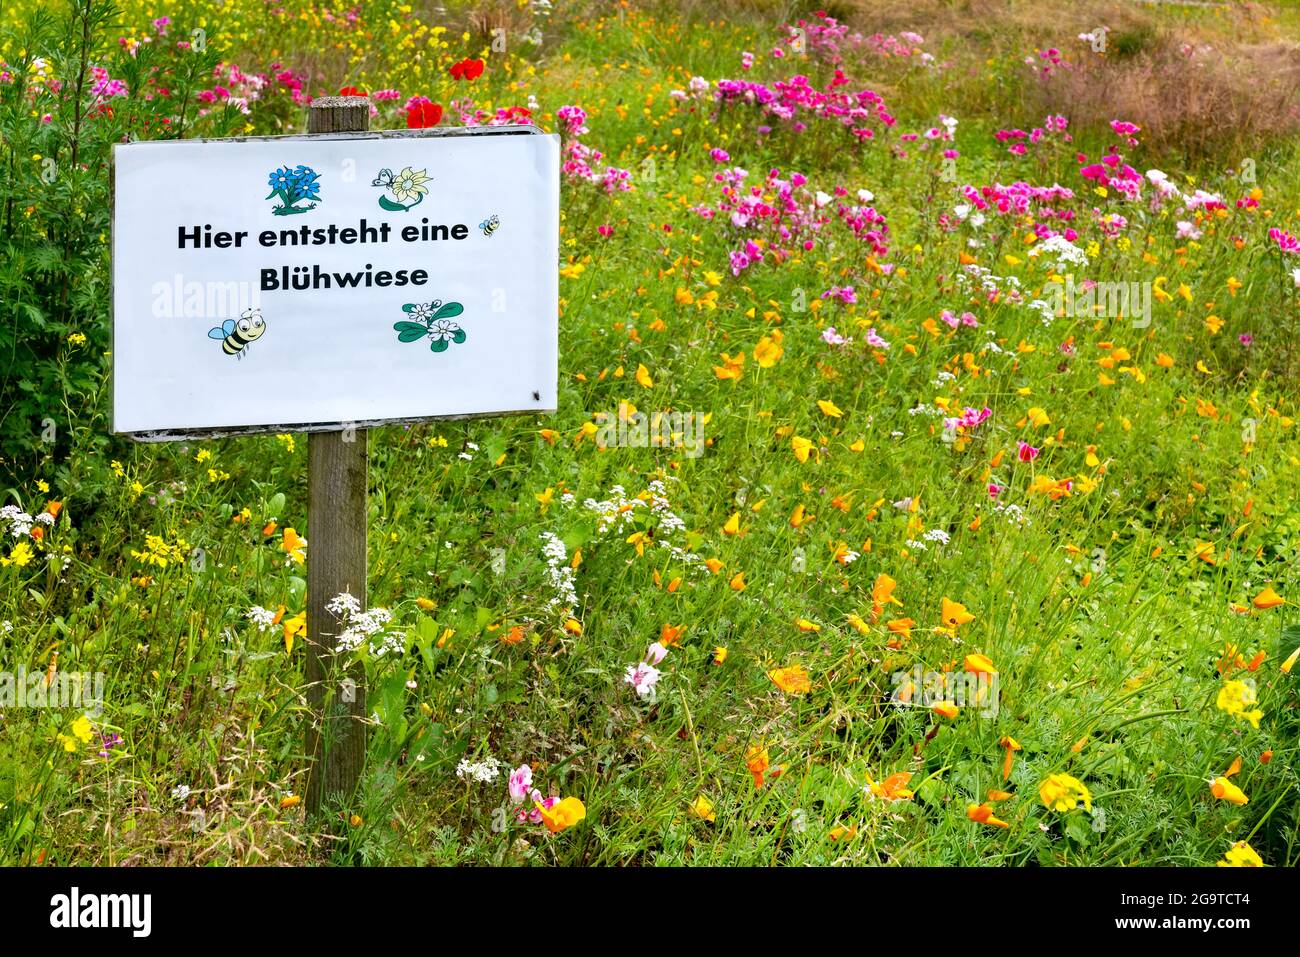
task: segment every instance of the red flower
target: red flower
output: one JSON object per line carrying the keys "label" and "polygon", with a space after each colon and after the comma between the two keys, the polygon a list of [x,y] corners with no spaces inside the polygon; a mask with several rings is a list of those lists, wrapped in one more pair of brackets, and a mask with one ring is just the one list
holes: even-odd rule
{"label": "red flower", "polygon": [[466,58],[450,67],[450,74],[455,79],[473,81],[483,74],[485,67],[485,62],[481,59]]}
{"label": "red flower", "polygon": [[338,92],[338,96],[351,97],[363,97],[368,96],[368,94],[354,86],[343,86]]}
{"label": "red flower", "polygon": [[440,104],[424,101],[411,106],[407,114],[407,127],[413,129],[434,127],[439,123],[443,115],[443,109]]}

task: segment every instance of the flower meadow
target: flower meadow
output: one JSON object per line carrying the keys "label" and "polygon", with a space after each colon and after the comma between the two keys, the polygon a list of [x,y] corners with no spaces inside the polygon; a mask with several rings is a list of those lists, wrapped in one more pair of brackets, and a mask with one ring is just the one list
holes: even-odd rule
{"label": "flower meadow", "polygon": [[[1295,99],[1279,99],[1268,124],[1236,111],[1241,88],[1269,89],[1244,47],[1300,41],[1300,16],[1292,9],[1011,3],[995,36],[939,2],[797,10],[754,1],[724,19],[709,5],[630,2],[370,3],[18,0],[0,13],[0,346],[6,364],[0,425],[0,861],[13,864],[1142,865],[1291,867],[1299,863],[1300,508],[1294,495],[1300,467],[1300,157]],[[370,431],[368,605],[345,593],[330,608],[346,625],[335,648],[366,675],[369,746],[358,792],[313,820],[304,814],[306,570],[312,556],[304,434],[138,445],[109,433],[109,146],[132,139],[301,133],[313,96],[367,95],[374,129],[530,124],[561,134],[560,395],[556,414],[386,427]],[[1228,59],[1240,75],[1215,116],[1119,95],[1137,72],[1182,70],[1183,86],[1218,82]],[[274,169],[265,188],[292,214],[317,199],[312,169]],[[383,184],[403,210],[430,192],[409,168]],[[418,336],[435,334],[431,304],[410,303]],[[1110,88],[1118,105],[1105,112],[1080,91]]]}

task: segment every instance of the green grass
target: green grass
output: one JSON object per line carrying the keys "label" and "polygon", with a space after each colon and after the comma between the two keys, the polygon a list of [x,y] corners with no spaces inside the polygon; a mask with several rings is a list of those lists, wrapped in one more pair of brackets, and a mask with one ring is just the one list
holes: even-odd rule
{"label": "green grass", "polygon": [[[303,647],[246,620],[250,606],[303,611],[306,573],[280,547],[286,526],[312,537],[306,505],[306,437],[103,448],[103,395],[71,400],[75,436],[69,457],[40,461],[11,499],[32,514],[50,497],[66,504],[31,565],[0,568],[4,667],[105,673],[107,700],[90,745],[68,738],[75,711],[6,709],[0,718],[0,860],[9,863],[142,863],[591,864],[1211,865],[1242,839],[1274,867],[1300,863],[1295,677],[1281,673],[1293,607],[1250,608],[1266,584],[1293,599],[1300,518],[1293,491],[1300,452],[1294,392],[1297,298],[1264,234],[1271,225],[1296,231],[1300,161],[1287,143],[1260,164],[1261,209],[1211,219],[1197,245],[1176,241],[1174,217],[1094,195],[1077,173],[1076,149],[1095,158],[1106,142],[1085,131],[1071,146],[1018,160],[992,139],[993,129],[1027,124],[1010,81],[1001,113],[958,115],[959,183],[943,183],[924,154],[891,160],[884,143],[852,151],[826,128],[756,142],[753,117],[729,110],[720,125],[674,110],[667,93],[694,75],[738,77],[740,50],[761,54],[752,78],[774,79],[790,71],[767,57],[777,22],[672,25],[634,15],[568,28],[515,98],[535,93],[548,113],[571,101],[589,108],[590,142],[633,171],[654,155],[656,178],[614,198],[565,185],[562,256],[584,270],[561,281],[561,391],[555,415],[377,429],[370,434],[370,605],[391,609],[406,654],[366,660],[375,723],[362,788],[319,823],[282,798],[305,792]],[[1099,244],[1083,279],[1153,281],[1189,294],[1153,304],[1149,329],[1119,318],[1043,320],[1024,306],[973,298],[954,283],[961,252],[1033,294],[1049,280],[1020,237],[992,215],[982,232],[938,230],[935,219],[961,200],[953,185],[1021,179],[1075,189],[1083,246]],[[714,199],[712,145],[751,171],[800,169],[819,190],[870,188],[889,221],[892,276],[877,275],[842,228],[812,253],[730,275],[726,231],[687,210]],[[988,654],[1000,671],[996,716],[966,706],[955,719],[890,703],[894,673],[956,667],[971,653]],[[507,788],[457,778],[457,762],[490,756],[511,768],[531,762],[539,789],[583,800],[586,820],[555,836],[533,823],[493,827]],[[708,414],[707,449],[596,448],[582,426],[626,400],[646,410]],[[886,90],[902,129],[927,129],[945,109],[945,78],[867,63],[849,72]],[[1253,659],[1263,717],[1256,729],[1216,707],[1225,646]],[[684,627],[650,703],[621,680],[666,625]],[[580,555],[572,607],[556,604],[542,549],[546,532]],[[1089,786],[1094,812],[1046,810],[1038,783],[1063,771]],[[934,400],[993,410],[990,420],[954,444],[943,438]],[[658,482],[666,505],[639,505],[608,529],[584,503],[636,498]],[[1235,201],[1247,188],[1195,164],[1168,173]],[[1214,799],[1208,785],[1240,755],[1245,807]],[[994,787],[1016,795],[995,807],[1008,829],[979,826],[965,813]],[[1129,216],[1128,247],[1088,225],[1092,205]],[[895,772],[911,772],[912,799],[886,802],[863,791]],[[784,694],[767,672],[798,663],[812,678],[809,694]],[[757,788],[746,766],[748,748],[766,748],[779,773]],[[872,587],[886,573],[902,603],[872,621]],[[952,633],[938,630],[943,598],[963,603],[975,617]],[[980,328],[922,327],[945,309],[974,311]],[[165,567],[140,560],[148,534],[175,546]],[[1059,501],[1030,490],[1036,475],[1076,482]],[[783,355],[761,369],[754,347],[779,328]],[[718,379],[721,352],[747,355],[739,381]],[[860,305],[818,300],[829,286],[852,284]],[[883,623],[902,616],[916,624],[898,648]],[[863,341],[870,326],[891,344],[880,363]],[[677,290],[717,295],[715,309],[682,302]],[[1003,781],[1004,735],[1024,746]],[[791,449],[795,435],[821,448],[801,464]],[[854,341],[836,350],[820,338],[830,324]],[[1031,464],[1016,460],[1021,439],[1043,450]],[[714,806],[712,822],[691,810],[701,794]],[[100,732],[124,739],[100,758]],[[1038,406],[1051,424],[1021,423]],[[797,505],[816,520],[792,528]],[[1100,367],[1121,346],[1132,358]],[[1142,146],[1125,157],[1145,171]],[[835,562],[841,543],[860,557]]]}

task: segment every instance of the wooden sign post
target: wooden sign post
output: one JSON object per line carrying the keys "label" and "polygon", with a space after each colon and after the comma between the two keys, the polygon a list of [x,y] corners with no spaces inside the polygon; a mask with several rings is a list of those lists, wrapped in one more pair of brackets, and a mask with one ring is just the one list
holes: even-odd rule
{"label": "wooden sign post", "polygon": [[[307,731],[306,752],[312,759],[306,792],[307,815],[315,816],[330,799],[350,800],[364,767],[368,720],[364,669],[357,663],[340,673],[333,666],[334,642],[339,623],[326,607],[337,594],[348,593],[357,599],[362,610],[366,609],[367,549],[368,438],[366,430],[354,426],[341,431],[312,433],[308,437],[308,538],[311,555],[307,568],[307,624],[305,680],[312,723]],[[367,132],[369,128],[369,99],[362,97],[326,97],[314,99],[309,109],[308,134]]]}
{"label": "wooden sign post", "polygon": [[[141,441],[189,440],[251,434],[308,432],[305,682],[312,720],[304,741],[311,764],[304,797],[309,814],[350,802],[363,773],[370,724],[364,672],[370,645],[330,608],[338,595],[351,595],[357,612],[367,606],[367,430],[368,426],[555,410],[558,388],[559,138],[531,126],[440,128],[370,132],[370,101],[364,97],[322,97],[310,104],[307,135],[142,142],[114,146],[113,275],[113,429]],[[280,599],[250,594],[250,603]]]}

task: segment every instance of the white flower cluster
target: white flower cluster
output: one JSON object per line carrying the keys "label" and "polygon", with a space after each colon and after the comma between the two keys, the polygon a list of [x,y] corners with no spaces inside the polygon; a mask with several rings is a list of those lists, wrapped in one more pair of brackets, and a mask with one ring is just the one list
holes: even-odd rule
{"label": "white flower cluster", "polygon": [[0,520],[4,521],[9,523],[12,537],[19,538],[29,533],[35,520],[30,514],[24,512],[16,506],[8,505],[0,508]]}
{"label": "white flower cluster", "polygon": [[255,605],[248,609],[246,613],[246,618],[255,624],[261,632],[267,632],[274,624],[275,612],[260,606]]}
{"label": "white flower cluster", "polygon": [[1055,235],[1034,246],[1027,254],[1033,259],[1045,254],[1049,255],[1054,266],[1058,270],[1071,266],[1086,267],[1089,263],[1088,257],[1084,250],[1076,246],[1061,235]]}
{"label": "white flower cluster", "polygon": [[467,778],[480,783],[492,783],[500,776],[502,765],[497,759],[489,755],[477,762],[472,762],[467,758],[462,758],[456,769],[456,776],[462,780]]}
{"label": "white flower cluster", "polygon": [[335,596],[325,608],[345,626],[343,632],[338,635],[335,649],[336,653],[353,651],[369,639],[379,636],[378,640],[370,640],[368,646],[371,656],[380,657],[389,652],[399,654],[404,650],[403,640],[398,635],[382,633],[393,618],[388,609],[378,608],[362,611],[358,600],[348,592]]}
{"label": "white flower cluster", "polygon": [[570,609],[577,606],[578,600],[575,584],[575,572],[568,562],[568,553],[563,541],[551,531],[542,531],[539,536],[544,542],[542,550],[547,567],[547,579],[554,593],[549,603],[553,609]]}

